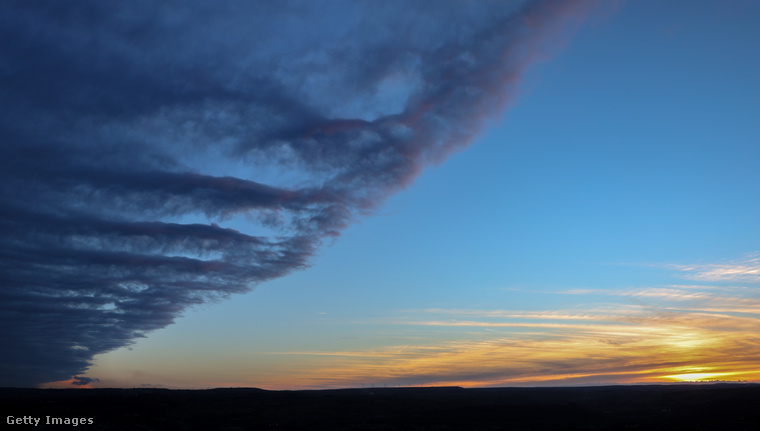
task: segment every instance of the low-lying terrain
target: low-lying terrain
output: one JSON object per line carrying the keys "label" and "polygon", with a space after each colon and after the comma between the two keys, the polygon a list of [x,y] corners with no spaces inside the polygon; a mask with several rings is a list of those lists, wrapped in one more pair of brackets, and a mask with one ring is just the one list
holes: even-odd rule
{"label": "low-lying terrain", "polygon": [[494,430],[598,430],[602,429],[663,430],[760,430],[760,384],[685,384],[671,385],[553,388],[511,388],[465,389],[457,387],[387,388],[306,391],[270,391],[252,388],[233,388],[206,390],[129,389],[0,389],[0,397],[6,429],[165,430]]}

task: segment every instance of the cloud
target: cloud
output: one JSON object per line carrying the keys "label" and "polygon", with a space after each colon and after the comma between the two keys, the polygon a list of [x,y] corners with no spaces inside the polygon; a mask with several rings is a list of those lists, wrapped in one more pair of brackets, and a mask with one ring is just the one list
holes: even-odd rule
{"label": "cloud", "polygon": [[750,254],[739,260],[733,261],[727,263],[713,264],[679,265],[670,265],[669,268],[685,272],[692,279],[712,282],[721,281],[760,283],[760,254]]}
{"label": "cloud", "polygon": [[[669,288],[647,288],[609,292],[605,297],[612,300],[594,306],[584,305],[583,313],[570,310],[525,311],[513,310],[444,309],[406,310],[407,318],[391,320],[387,333],[394,334],[394,327],[401,328],[412,342],[367,349],[326,351],[277,352],[286,357],[309,356],[309,360],[300,370],[289,361],[286,375],[278,376],[279,381],[267,381],[265,376],[255,384],[284,385],[294,381],[317,388],[357,386],[362,384],[495,386],[514,385],[559,385],[668,382],[729,377],[733,380],[760,380],[758,367],[760,316],[757,299],[744,297],[736,289],[705,286],[703,291],[694,292],[694,285],[688,290]],[[652,302],[633,305],[614,301],[615,297],[622,299],[643,297]],[[413,337],[418,332],[425,337]]]}
{"label": "cloud", "polygon": [[0,252],[1,386],[28,386],[68,379],[85,371],[95,355],[128,345],[147,333],[172,323],[187,307],[249,291],[259,283],[305,268],[323,241],[336,237],[356,217],[369,214],[393,193],[403,190],[428,164],[442,162],[451,152],[465,147],[508,102],[526,65],[543,55],[551,36],[577,22],[596,1],[551,1],[463,3],[353,2],[340,3],[200,2],[163,3],[140,1],[119,4],[86,2],[6,2],[0,5],[0,32],[7,43],[1,53],[0,126]]}
{"label": "cloud", "polygon": [[86,377],[75,376],[71,384],[80,386],[84,386],[94,382],[99,382],[100,380],[96,378],[92,378]]}

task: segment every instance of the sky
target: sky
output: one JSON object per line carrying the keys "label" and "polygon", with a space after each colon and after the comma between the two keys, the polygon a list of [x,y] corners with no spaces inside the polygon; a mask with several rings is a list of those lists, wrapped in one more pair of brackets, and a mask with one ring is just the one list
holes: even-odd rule
{"label": "sky", "polygon": [[465,2],[131,2],[119,5],[96,2],[4,2],[1,7],[0,162],[0,386],[205,388],[239,386],[281,389],[455,385],[469,387],[633,384],[696,381],[760,381],[760,168],[760,57],[760,2],[752,0],[504,1]]}

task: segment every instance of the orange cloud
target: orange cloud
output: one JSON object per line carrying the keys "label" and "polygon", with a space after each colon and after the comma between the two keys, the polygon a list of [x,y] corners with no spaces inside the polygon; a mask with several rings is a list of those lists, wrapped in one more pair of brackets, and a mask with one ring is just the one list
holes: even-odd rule
{"label": "orange cloud", "polygon": [[707,286],[703,289],[670,286],[665,288],[648,288],[607,293],[614,296],[654,302],[633,304],[605,303],[582,311],[564,310],[529,311],[503,310],[435,309],[407,311],[408,318],[389,322],[390,327],[412,328],[427,335],[437,332],[450,338],[446,342],[398,345],[381,348],[340,351],[277,352],[281,355],[308,357],[303,366],[290,375],[290,382],[309,387],[354,387],[363,385],[450,385],[473,386],[593,384],[662,382],[697,380],[760,380],[760,300],[740,296],[741,290]]}

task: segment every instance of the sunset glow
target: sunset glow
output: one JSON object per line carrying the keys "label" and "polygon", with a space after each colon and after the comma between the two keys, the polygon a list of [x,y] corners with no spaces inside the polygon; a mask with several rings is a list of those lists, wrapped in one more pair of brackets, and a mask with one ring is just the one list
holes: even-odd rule
{"label": "sunset glow", "polygon": [[[353,351],[307,351],[274,353],[283,357],[312,358],[304,362],[327,364],[306,368],[291,377],[301,385],[312,387],[340,387],[383,382],[388,385],[408,385],[412,384],[478,386],[587,384],[593,382],[604,384],[626,384],[652,382],[723,380],[752,381],[758,380],[757,357],[760,353],[758,339],[760,332],[760,302],[719,293],[723,289],[713,286],[699,292],[693,287],[672,286],[667,288],[606,292],[611,297],[651,297],[668,298],[657,307],[609,302],[596,308],[585,308],[582,314],[569,310],[560,310],[530,313],[511,310],[471,310],[451,309],[411,310],[404,313],[412,317],[435,317],[425,320],[405,318],[387,322],[389,332],[400,325],[408,338],[414,338],[412,327],[448,340],[442,344],[404,344],[377,349]],[[748,309],[739,314],[729,309],[737,301]],[[557,291],[554,295],[571,295],[583,298],[590,295]],[[288,377],[278,376],[280,383]]]}
{"label": "sunset glow", "polygon": [[740,373],[688,373],[686,374],[679,374],[666,376],[662,376],[665,378],[672,379],[675,381],[707,381],[719,379],[725,376],[730,376],[735,375]]}

